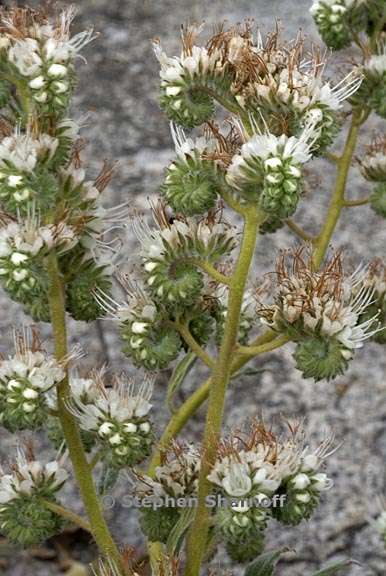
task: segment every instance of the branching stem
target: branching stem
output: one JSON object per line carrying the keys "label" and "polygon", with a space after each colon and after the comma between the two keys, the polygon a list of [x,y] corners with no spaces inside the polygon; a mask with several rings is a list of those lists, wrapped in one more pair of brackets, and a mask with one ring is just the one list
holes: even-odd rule
{"label": "branching stem", "polygon": [[[86,457],[77,422],[75,418],[67,408],[66,403],[70,393],[70,387],[67,375],[58,387],[58,412],[77,483],[89,519],[92,534],[101,552],[112,559],[122,569],[122,574],[126,574],[121,555],[110,533],[103,516],[101,506],[95,488],[91,470]],[[50,280],[49,299],[51,318],[55,347],[55,354],[58,361],[62,360],[68,354],[65,313],[64,290],[58,266],[56,254],[52,252],[48,258],[47,268]]]}

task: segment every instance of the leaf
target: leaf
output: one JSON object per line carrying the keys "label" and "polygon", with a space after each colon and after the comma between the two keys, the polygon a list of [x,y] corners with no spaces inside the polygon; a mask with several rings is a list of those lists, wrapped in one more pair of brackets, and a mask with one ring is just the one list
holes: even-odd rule
{"label": "leaf", "polygon": [[312,576],[331,576],[329,575],[335,574],[339,571],[349,567],[350,566],[354,563],[357,564],[357,563],[351,560],[345,560],[333,564],[328,567],[318,571],[313,574]]}
{"label": "leaf", "polygon": [[275,568],[282,554],[288,550],[286,548],[267,552],[262,554],[248,566],[245,571],[244,576],[274,576]]}
{"label": "leaf", "polygon": [[231,380],[233,380],[240,377],[250,376],[254,376],[258,374],[261,374],[267,371],[266,367],[262,369],[252,368],[248,367],[239,371],[232,375]]}
{"label": "leaf", "polygon": [[105,463],[102,470],[101,475],[99,479],[98,486],[98,494],[101,496],[105,494],[113,488],[118,479],[119,475],[119,468],[111,466],[107,463]]}
{"label": "leaf", "polygon": [[188,507],[183,510],[178,521],[170,533],[166,545],[167,549],[170,555],[176,555],[182,544],[184,536],[187,530],[192,522],[194,518],[195,512],[195,508],[194,506]]}
{"label": "leaf", "polygon": [[168,385],[166,400],[168,406],[172,413],[174,410],[173,397],[177,391],[184,381],[187,375],[193,366],[197,359],[197,356],[192,352],[188,352],[183,358],[177,365],[174,370]]}

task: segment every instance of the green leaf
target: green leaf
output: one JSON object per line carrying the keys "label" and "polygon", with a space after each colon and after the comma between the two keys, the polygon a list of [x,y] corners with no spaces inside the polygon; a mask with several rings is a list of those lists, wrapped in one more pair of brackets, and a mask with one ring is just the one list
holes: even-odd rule
{"label": "green leaf", "polygon": [[262,554],[248,566],[245,571],[244,576],[274,576],[275,568],[281,556],[288,549],[280,549],[278,550],[270,551]]}
{"label": "green leaf", "polygon": [[101,474],[98,484],[98,494],[102,496],[112,489],[117,481],[119,476],[119,469],[108,464],[109,463],[104,463]]}
{"label": "green leaf", "polygon": [[233,375],[232,374],[231,380],[237,379],[237,378],[241,377],[250,376],[254,376],[258,374],[262,374],[268,370],[265,368],[260,369],[247,367],[249,368],[247,368],[240,370]]}
{"label": "green leaf", "polygon": [[183,358],[177,365],[174,370],[168,385],[166,400],[168,406],[172,413],[175,409],[173,403],[173,397],[184,381],[187,375],[193,366],[197,359],[197,356],[192,352],[188,352]]}
{"label": "green leaf", "polygon": [[313,574],[312,576],[329,576],[333,574],[335,574],[339,571],[349,567],[354,563],[357,564],[357,563],[351,560],[345,560],[333,564],[328,567],[318,571]]}
{"label": "green leaf", "polygon": [[170,533],[168,539],[166,543],[166,547],[170,555],[176,555],[182,545],[185,534],[188,529],[194,518],[195,512],[195,508],[194,506],[188,507],[183,510],[178,521]]}

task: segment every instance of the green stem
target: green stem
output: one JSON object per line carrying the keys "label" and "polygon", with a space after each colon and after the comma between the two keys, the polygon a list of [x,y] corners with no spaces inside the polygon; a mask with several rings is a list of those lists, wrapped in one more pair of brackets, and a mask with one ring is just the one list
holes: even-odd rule
{"label": "green stem", "polygon": [[313,242],[315,241],[314,237],[306,232],[298,225],[292,220],[290,219],[285,220],[285,221],[289,229],[293,232],[304,241],[309,241]]}
{"label": "green stem", "polygon": [[230,285],[230,278],[220,272],[210,263],[204,260],[192,260],[193,265],[194,264],[205,272],[215,280],[220,283],[226,285]]}
{"label": "green stem", "polygon": [[338,172],[335,187],[327,214],[326,221],[318,238],[316,247],[313,257],[313,262],[316,269],[320,267],[328,247],[345,202],[344,198],[348,175],[356,145],[358,136],[359,128],[363,120],[360,119],[360,113],[353,115],[343,154],[339,159],[337,163]]}
{"label": "green stem", "polygon": [[176,328],[186,343],[190,348],[196,355],[197,357],[201,359],[203,363],[207,365],[209,368],[213,369],[214,365],[214,361],[199,344],[195,339],[189,330],[189,328],[184,324],[176,321],[174,324]]}
{"label": "green stem", "polygon": [[200,569],[206,546],[210,520],[209,512],[206,506],[206,500],[210,487],[207,477],[215,459],[218,440],[221,432],[226,392],[231,374],[232,360],[237,339],[240,315],[245,287],[254,252],[258,228],[261,218],[256,209],[250,208],[245,219],[244,234],[237,265],[230,284],[228,312],[226,320],[223,339],[217,362],[212,374],[207,415],[203,443],[203,453],[199,478],[198,503],[195,517],[187,539],[187,559],[185,572],[186,576],[199,576]]}
{"label": "green stem", "polygon": [[[84,449],[76,419],[65,406],[71,391],[67,375],[58,387],[58,412],[77,483],[90,523],[92,533],[95,540],[102,553],[113,560],[122,569],[122,574],[126,574],[121,554],[113,540],[103,516],[101,506],[97,496],[90,467],[87,461]],[[56,255],[53,251],[48,258],[47,268],[50,280],[49,299],[52,326],[55,344],[55,355],[58,360],[62,360],[67,354],[67,340],[65,314],[64,290],[58,266]]]}
{"label": "green stem", "polygon": [[370,201],[370,197],[365,197],[367,198],[363,198],[355,200],[345,200],[343,204],[344,207],[355,207],[365,205],[369,203]]}
{"label": "green stem", "polygon": [[286,343],[290,341],[290,337],[286,335],[282,335],[272,341],[264,344],[253,346],[239,346],[237,350],[240,354],[251,356],[256,356],[260,354],[272,351],[282,346]]}
{"label": "green stem", "polygon": [[58,504],[42,498],[41,501],[44,506],[53,512],[59,515],[67,520],[83,529],[83,530],[92,534],[92,530],[90,524],[84,519],[80,516],[74,512]]}

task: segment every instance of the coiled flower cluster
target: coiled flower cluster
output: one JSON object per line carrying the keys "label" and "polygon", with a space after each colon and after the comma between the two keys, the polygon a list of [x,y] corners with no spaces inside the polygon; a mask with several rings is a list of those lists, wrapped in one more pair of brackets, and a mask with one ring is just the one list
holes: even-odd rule
{"label": "coiled flower cluster", "polygon": [[73,7],[69,7],[61,13],[56,22],[49,21],[48,16],[42,11],[36,11],[26,8],[3,9],[0,13],[1,32],[0,39],[0,57],[9,82],[15,83],[19,82],[38,112],[62,114],[68,106],[75,82],[74,60],[83,47],[93,40],[94,36],[92,30],[81,32],[71,38],[70,29],[75,12]]}
{"label": "coiled flower cluster", "polygon": [[362,174],[368,180],[375,183],[370,199],[371,206],[375,212],[381,216],[386,217],[386,138],[379,136],[367,147],[365,156],[358,160]]}
{"label": "coiled flower cluster", "polygon": [[357,90],[361,80],[351,75],[334,87],[322,79],[324,64],[316,52],[303,57],[304,41],[301,36],[287,45],[279,42],[279,31],[269,34],[264,41],[259,33],[255,40],[249,21],[244,26],[222,29],[209,39],[204,48],[195,44],[202,27],[183,29],[182,38],[183,54],[181,58],[168,58],[161,50],[158,41],[155,46],[157,56],[161,64],[161,104],[170,119],[186,127],[197,126],[209,120],[214,112],[212,97],[225,101],[230,108],[244,110],[253,115],[259,123],[263,114],[270,131],[278,136],[283,132],[283,125],[290,123],[290,135],[297,135],[310,115],[317,119],[321,130],[318,143],[319,149],[330,144],[337,131],[337,111],[341,108],[342,102]]}
{"label": "coiled flower cluster", "polygon": [[279,137],[272,134],[256,134],[242,145],[240,154],[234,156],[226,172],[226,179],[229,184],[247,198],[259,196],[259,207],[271,216],[281,219],[290,217],[296,210],[301,191],[302,173],[302,165],[312,158],[312,148],[319,135],[314,124],[308,124],[299,138],[293,136],[289,138],[283,134]]}
{"label": "coiled flower cluster", "polygon": [[294,251],[284,251],[278,259],[276,270],[276,293],[274,297],[275,303],[270,306],[262,307],[258,312],[265,323],[275,330],[289,334],[293,340],[298,342],[294,356],[297,366],[306,378],[311,377],[317,380],[334,378],[345,371],[356,348],[362,347],[365,340],[371,337],[378,331],[377,314],[363,321],[362,316],[373,302],[374,292],[365,282],[366,268],[360,267],[351,275],[344,275],[341,253],[335,253],[318,272],[314,270],[312,259],[303,247]]}
{"label": "coiled flower cluster", "polygon": [[6,218],[5,225],[0,230],[0,278],[4,287],[13,299],[24,304],[27,310],[35,317],[47,320],[47,292],[48,280],[43,264],[44,258],[54,249],[63,253],[72,248],[77,242],[77,237],[74,228],[63,221],[56,224],[41,225],[37,216],[33,212],[24,220],[20,218],[16,221],[10,218]]}
{"label": "coiled flower cluster", "polygon": [[378,44],[374,52],[369,55],[363,65],[362,70],[364,79],[361,87],[355,99],[360,102],[365,103],[381,117],[386,119],[386,107],[385,103],[386,93],[386,43],[383,38]]}
{"label": "coiled flower cluster", "polygon": [[94,433],[101,446],[105,462],[114,468],[120,468],[126,466],[133,466],[141,462],[149,455],[151,446],[153,442],[153,433],[149,415],[151,407],[150,400],[152,392],[154,378],[145,376],[140,386],[136,386],[135,382],[123,374],[113,378],[111,387],[107,387],[103,371],[94,372],[93,377],[97,390],[97,394],[94,388],[92,396],[88,395],[75,396],[69,400],[69,408],[77,418],[83,431]]}
{"label": "coiled flower cluster", "polygon": [[[208,478],[213,485],[229,502],[229,506],[222,506],[217,512],[217,524],[221,537],[225,542],[228,553],[234,560],[241,562],[249,561],[261,553],[264,547],[264,534],[269,520],[273,517],[285,524],[296,525],[304,519],[309,519],[319,503],[321,493],[332,486],[332,482],[325,473],[320,471],[324,461],[331,452],[332,438],[327,438],[314,452],[306,446],[304,432],[299,425],[289,427],[290,434],[283,437],[277,437],[262,424],[254,422],[247,434],[232,435],[220,445],[217,459]],[[270,506],[265,505],[266,500],[270,502]]]}
{"label": "coiled flower cluster", "polygon": [[204,137],[194,139],[187,139],[182,129],[172,125],[172,133],[178,157],[168,166],[165,181],[161,190],[167,202],[175,212],[191,216],[206,212],[215,206],[218,193],[218,177],[216,164],[207,157],[215,148],[215,142],[211,141]]}
{"label": "coiled flower cluster", "polygon": [[6,209],[12,213],[27,211],[30,202],[37,202],[39,206],[52,207],[53,198],[56,190],[56,181],[49,172],[48,168],[56,153],[59,145],[59,140],[47,134],[39,134],[35,136],[31,133],[21,133],[17,131],[7,136],[0,143],[0,200]]}
{"label": "coiled flower cluster", "polygon": [[24,332],[14,332],[15,354],[7,359],[0,360],[0,423],[12,432],[25,429],[34,429],[43,425],[47,417],[48,399],[49,393],[58,383],[62,381],[65,375],[63,363],[58,363],[55,359],[44,352],[37,334],[34,330],[24,329]]}
{"label": "coiled flower cluster", "polygon": [[379,328],[372,336],[372,340],[380,344],[386,343],[386,267],[384,263],[381,259],[376,259],[371,262],[368,268],[367,273],[364,279],[364,284],[373,292],[373,302],[365,311],[361,319],[364,321],[368,320],[373,317],[377,318]]}
{"label": "coiled flower cluster", "polygon": [[44,464],[35,460],[31,453],[19,450],[15,463],[8,474],[0,468],[0,519],[2,531],[10,541],[27,547],[39,544],[48,538],[60,532],[63,528],[64,522],[62,518],[45,506],[44,501],[55,503],[57,494],[64,484],[68,477],[61,460],[55,460]]}
{"label": "coiled flower cluster", "polygon": [[166,542],[171,531],[180,518],[183,508],[176,505],[178,498],[188,499],[197,496],[198,480],[201,456],[199,450],[192,444],[179,444],[174,442],[164,456],[162,464],[155,469],[154,479],[147,476],[138,476],[135,489],[136,495],[141,499],[145,498],[154,500],[153,506],[141,508],[141,528],[151,541]]}
{"label": "coiled flower cluster", "polygon": [[212,117],[214,110],[214,104],[209,92],[225,93],[229,90],[230,82],[228,77],[225,73],[225,64],[222,60],[222,53],[214,46],[201,47],[194,44],[197,37],[203,27],[189,26],[182,29],[182,51],[180,57],[168,57],[162,49],[159,40],[154,41],[154,50],[161,67],[160,75],[161,81],[161,106],[167,115],[169,119],[189,128],[200,125]]}

